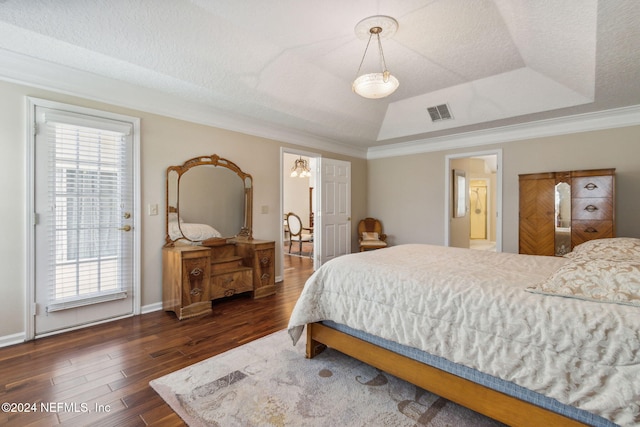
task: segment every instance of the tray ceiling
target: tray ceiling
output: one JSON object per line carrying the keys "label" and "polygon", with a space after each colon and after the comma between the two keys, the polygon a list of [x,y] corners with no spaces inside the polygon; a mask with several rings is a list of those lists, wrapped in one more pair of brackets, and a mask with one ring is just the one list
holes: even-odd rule
{"label": "tray ceiling", "polygon": [[[236,2],[213,0],[111,0],[74,1],[42,0],[0,0],[0,55],[19,55],[39,62],[41,69],[69,70],[69,77],[84,72],[86,85],[102,85],[136,87],[181,101],[175,104],[218,117],[218,126],[237,129],[245,124],[252,134],[275,135],[272,130],[302,137],[308,136],[361,150],[398,143],[429,140],[436,137],[640,104],[640,3],[636,0],[474,0],[343,1],[247,0]],[[400,88],[388,98],[374,100],[361,98],[350,89],[367,42],[358,38],[353,29],[361,19],[374,15],[390,15],[400,23],[397,33],[382,43],[388,68],[400,81]],[[432,122],[427,108],[443,104],[449,107],[453,119]],[[86,94],[94,93],[97,88],[85,87]],[[36,75],[38,70],[29,70],[24,76]],[[160,111],[180,117],[180,112]]]}

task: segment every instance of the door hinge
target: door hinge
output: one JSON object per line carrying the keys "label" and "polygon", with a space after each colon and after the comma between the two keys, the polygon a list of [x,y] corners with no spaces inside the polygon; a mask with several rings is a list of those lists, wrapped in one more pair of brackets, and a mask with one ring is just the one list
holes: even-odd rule
{"label": "door hinge", "polygon": [[35,226],[39,224],[39,214],[35,212],[33,214],[33,225]]}
{"label": "door hinge", "polygon": [[34,302],[32,304],[32,315],[35,316],[37,315],[37,312],[38,304]]}

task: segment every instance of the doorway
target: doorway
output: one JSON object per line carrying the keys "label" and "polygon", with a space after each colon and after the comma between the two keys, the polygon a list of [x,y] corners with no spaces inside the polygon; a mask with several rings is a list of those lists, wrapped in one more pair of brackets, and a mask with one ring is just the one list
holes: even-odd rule
{"label": "doorway", "polygon": [[[314,153],[282,149],[282,171],[281,175],[282,189],[281,197],[283,266],[284,270],[293,270],[297,268],[305,269],[312,265],[314,256],[317,250],[318,241],[314,237],[315,228],[317,187],[316,183],[317,167],[316,167],[318,155]],[[292,236],[287,219],[289,213],[295,214],[299,221],[302,228],[301,234],[303,242],[296,242],[297,235]]]}
{"label": "doorway", "polygon": [[29,156],[32,167],[28,178],[30,183],[29,212],[35,212],[33,229],[29,231],[30,260],[27,339],[36,338],[139,313],[139,220],[138,204],[139,120],[135,118],[32,98],[28,104],[35,131],[29,146]]}
{"label": "doorway", "polygon": [[[284,257],[291,258],[285,216],[293,207],[304,213],[300,217],[304,227],[308,227],[313,235],[313,249],[310,255],[303,250],[300,257],[312,260],[314,271],[324,263],[331,259],[351,252],[351,162],[326,158],[314,153],[281,148],[281,217],[282,229],[280,235],[282,252],[281,265],[285,266]],[[311,172],[309,177],[300,181],[299,174],[292,174],[292,169],[296,168],[296,160],[307,160]]]}
{"label": "doorway", "polygon": [[[502,199],[502,178],[501,174],[502,150],[497,150],[471,153],[464,153],[446,156],[445,163],[446,176],[445,187],[445,246],[449,246],[496,251],[502,251],[502,217],[501,213]],[[454,171],[465,176],[465,189],[456,188],[453,182]],[[454,192],[460,197],[456,202],[465,204],[463,209],[458,209],[454,213]]]}

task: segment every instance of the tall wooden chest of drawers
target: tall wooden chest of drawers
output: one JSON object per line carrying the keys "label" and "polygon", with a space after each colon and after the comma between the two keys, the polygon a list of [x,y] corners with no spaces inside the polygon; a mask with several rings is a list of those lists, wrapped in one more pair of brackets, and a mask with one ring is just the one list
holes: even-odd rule
{"label": "tall wooden chest of drawers", "polygon": [[[524,254],[543,255],[562,255],[585,241],[603,238],[615,237],[615,169],[599,169],[595,170],[586,170],[524,174],[519,176],[519,252]],[[564,185],[569,196],[563,199],[571,202],[561,218],[559,205],[562,193],[558,189],[559,184]]]}
{"label": "tall wooden chest of drawers", "polygon": [[615,237],[615,223],[614,210],[615,169],[607,169],[606,170],[572,171],[571,184],[571,236],[572,248],[588,240],[611,237]]}

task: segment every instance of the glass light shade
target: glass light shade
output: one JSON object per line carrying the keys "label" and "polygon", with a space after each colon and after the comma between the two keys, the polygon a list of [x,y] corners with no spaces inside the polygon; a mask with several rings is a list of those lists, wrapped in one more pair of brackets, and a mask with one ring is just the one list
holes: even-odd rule
{"label": "glass light shade", "polygon": [[353,83],[352,88],[354,92],[363,97],[371,99],[382,98],[390,95],[399,87],[399,82],[393,75],[389,74],[387,79],[385,79],[384,73],[370,73],[357,77]]}
{"label": "glass light shade", "polygon": [[300,158],[296,160],[292,168],[290,176],[293,177],[298,177],[303,178],[307,177],[311,175],[307,160]]}

